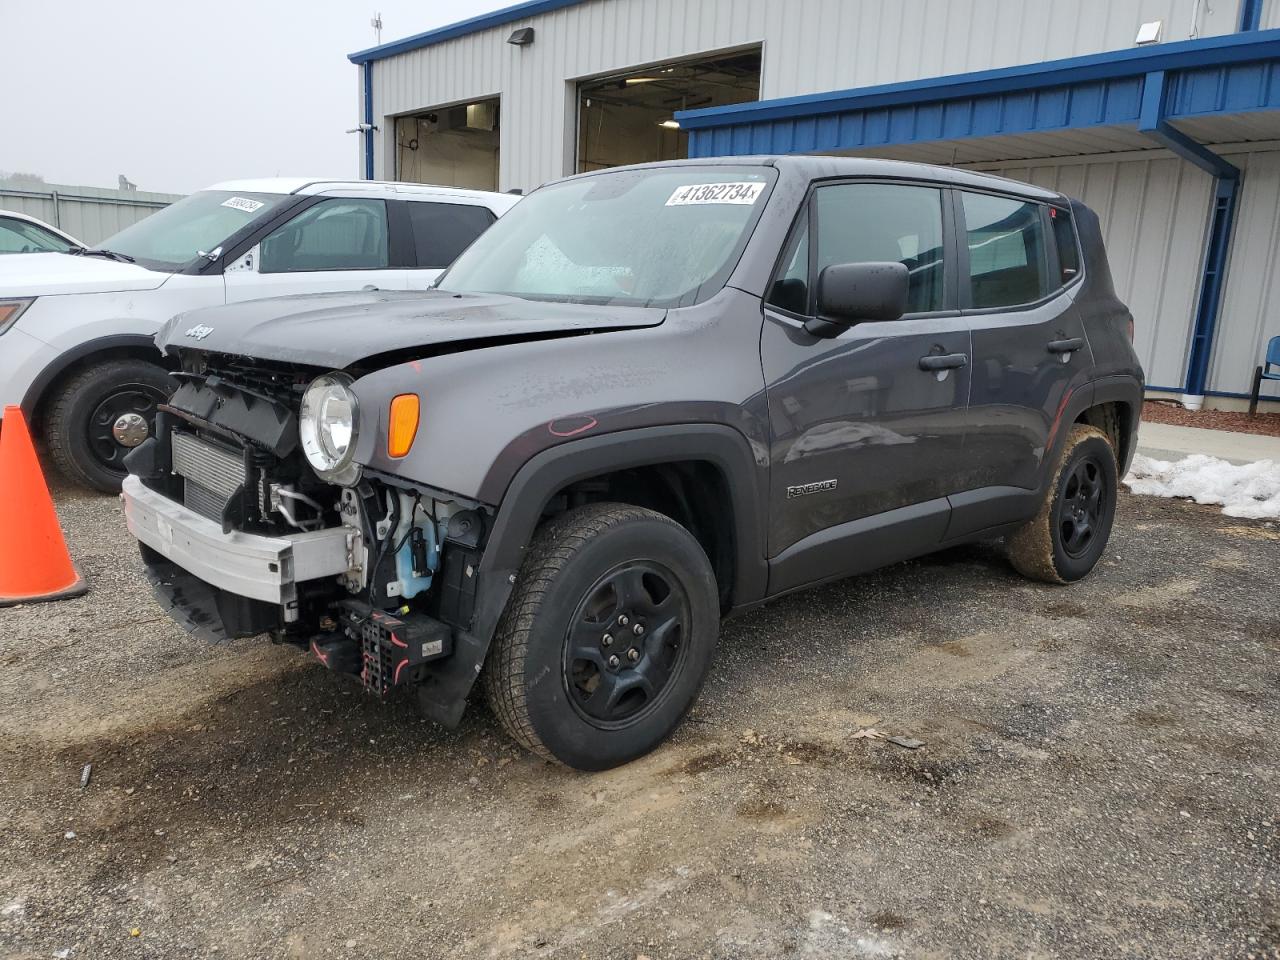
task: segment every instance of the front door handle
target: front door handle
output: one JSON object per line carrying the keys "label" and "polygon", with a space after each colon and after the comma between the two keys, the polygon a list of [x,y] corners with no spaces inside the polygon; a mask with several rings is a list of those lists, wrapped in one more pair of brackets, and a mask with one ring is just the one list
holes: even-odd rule
{"label": "front door handle", "polygon": [[1050,341],[1047,345],[1047,348],[1050,353],[1060,354],[1073,352],[1080,349],[1084,346],[1084,342],[1082,338],[1076,337],[1077,338],[1063,339]]}
{"label": "front door handle", "polygon": [[953,353],[955,354],[932,355],[921,357],[919,361],[919,368],[924,371],[937,371],[961,368],[967,365],[968,361],[967,355],[963,353]]}

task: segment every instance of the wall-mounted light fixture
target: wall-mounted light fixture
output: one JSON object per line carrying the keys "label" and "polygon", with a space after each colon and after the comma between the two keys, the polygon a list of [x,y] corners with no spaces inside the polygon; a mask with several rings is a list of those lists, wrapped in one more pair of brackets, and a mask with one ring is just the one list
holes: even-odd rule
{"label": "wall-mounted light fixture", "polygon": [[680,124],[675,118],[659,121],[658,126],[668,129],[676,130],[680,129]]}
{"label": "wall-mounted light fixture", "polygon": [[1156,20],[1154,21],[1146,22],[1141,25],[1134,41],[1136,45],[1142,45],[1159,43],[1162,30],[1162,20]]}
{"label": "wall-mounted light fixture", "polygon": [[526,46],[532,43],[535,38],[535,30],[531,27],[525,27],[514,30],[506,42],[518,46]]}

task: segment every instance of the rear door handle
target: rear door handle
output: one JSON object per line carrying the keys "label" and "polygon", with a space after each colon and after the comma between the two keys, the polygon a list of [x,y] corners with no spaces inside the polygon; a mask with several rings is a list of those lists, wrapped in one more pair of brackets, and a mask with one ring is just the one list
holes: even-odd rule
{"label": "rear door handle", "polygon": [[1069,353],[1080,349],[1084,346],[1084,342],[1082,338],[1077,337],[1075,338],[1056,340],[1050,341],[1047,346],[1048,351],[1056,354]]}
{"label": "rear door handle", "polygon": [[935,371],[962,368],[967,365],[968,359],[967,355],[962,353],[953,353],[955,354],[931,355],[921,357],[919,361],[919,368],[924,371]]}

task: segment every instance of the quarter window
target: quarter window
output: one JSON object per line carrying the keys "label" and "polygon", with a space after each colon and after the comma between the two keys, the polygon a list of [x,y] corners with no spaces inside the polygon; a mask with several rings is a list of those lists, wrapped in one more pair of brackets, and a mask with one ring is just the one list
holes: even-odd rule
{"label": "quarter window", "polygon": [[944,250],[940,191],[933,188],[881,183],[850,183],[821,187],[815,192],[816,238],[816,274],[833,264],[893,261],[903,263],[909,270],[908,313],[935,311],[944,308]]}
{"label": "quarter window", "polygon": [[496,217],[488,208],[482,206],[421,201],[412,201],[407,204],[416,248],[416,265],[422,268],[444,268],[450,264],[482,233],[495,221]]}
{"label": "quarter window", "polygon": [[781,309],[798,314],[807,314],[809,309],[808,284],[810,262],[809,253],[809,233],[807,211],[801,218],[788,242],[779,273],[772,286],[768,302]]}
{"label": "quarter window", "polygon": [[1080,265],[1078,248],[1073,223],[1068,211],[1051,206],[1049,210],[1061,273],[1061,283],[1065,285],[1078,275]]}
{"label": "quarter window", "polygon": [[386,205],[383,200],[334,198],[324,200],[308,208],[264,239],[261,244],[260,273],[268,273],[379,269],[388,267],[388,251]]}
{"label": "quarter window", "polygon": [[1044,227],[1039,204],[995,196],[962,192],[969,260],[971,303],[974,308],[994,308],[1034,302],[1050,291],[1046,269]]}

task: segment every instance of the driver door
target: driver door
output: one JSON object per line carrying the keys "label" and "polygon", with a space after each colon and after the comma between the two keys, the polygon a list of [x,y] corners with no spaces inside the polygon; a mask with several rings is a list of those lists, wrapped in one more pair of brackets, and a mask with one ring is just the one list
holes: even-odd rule
{"label": "driver door", "polygon": [[383,199],[330,197],[307,206],[227,267],[224,272],[227,303],[284,295],[374,289],[404,289],[405,269],[390,267],[387,202]]}
{"label": "driver door", "polygon": [[[877,531],[908,551],[919,540],[931,546],[941,538],[950,512],[945,498],[961,481],[970,379],[970,332],[955,305],[955,273],[950,255],[951,209],[942,190],[923,185],[861,181],[817,186],[791,240],[765,310],[761,347],[771,426],[771,497],[769,551],[776,566],[769,585],[772,592],[862,568],[869,559],[889,561],[855,545],[862,531]],[[807,332],[804,323],[816,314],[814,288],[821,269],[836,263],[903,262],[909,270],[908,312],[899,321],[858,323],[825,340]]]}

